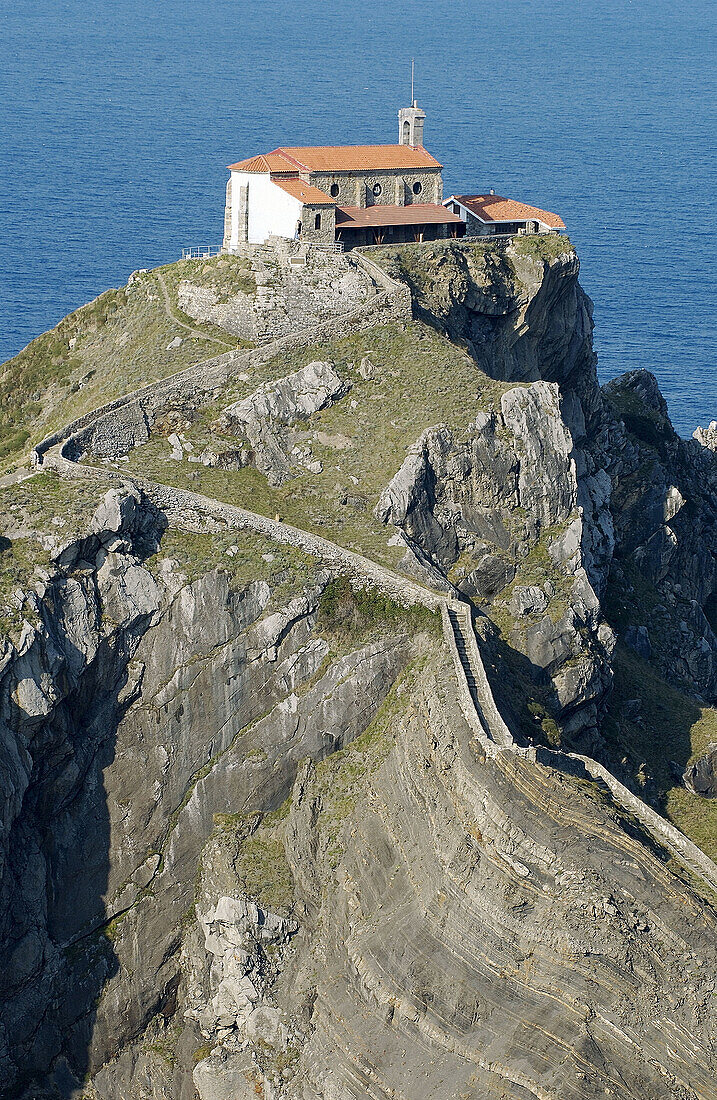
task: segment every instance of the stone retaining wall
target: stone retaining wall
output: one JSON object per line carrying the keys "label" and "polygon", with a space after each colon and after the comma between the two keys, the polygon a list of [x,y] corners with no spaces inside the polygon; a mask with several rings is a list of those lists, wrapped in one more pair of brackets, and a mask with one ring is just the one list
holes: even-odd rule
{"label": "stone retaining wall", "polygon": [[151,421],[159,410],[171,402],[185,401],[212,391],[228,382],[234,374],[267,362],[279,353],[393,322],[405,323],[412,318],[410,292],[406,286],[392,279],[374,262],[357,255],[356,260],[383,289],[370,300],[347,314],[329,318],[308,329],[301,329],[251,350],[223,353],[105,404],[85,414],[42,440],[31,452],[32,466],[42,465],[43,457],[51,448],[60,444],[71,444],[66,449],[67,457],[74,458],[90,444],[95,433],[100,430],[105,438],[130,439],[143,415]]}
{"label": "stone retaining wall", "polygon": [[482,723],[488,735],[495,744],[511,748],[518,747],[498,708],[489,683],[473,626],[471,609],[468,603],[453,601],[450,608],[461,618],[464,626],[463,632],[469,664],[475,681],[480,703]]}
{"label": "stone retaining wall", "polygon": [[[443,634],[452,658],[458,692],[459,705],[466,721],[488,757],[495,757],[498,753],[498,748],[491,738],[480,717],[473,701],[458,650],[454,634],[448,614],[448,603],[444,600],[441,604],[441,611]],[[451,603],[451,608],[455,610],[455,604]]]}
{"label": "stone retaining wall", "polygon": [[[492,739],[499,740],[503,750],[522,756],[529,760],[577,777],[601,781],[609,790],[616,804],[635,817],[655,840],[672,851],[684,865],[717,889],[717,866],[689,839],[626,787],[600,763],[588,756],[540,747],[524,748],[516,744],[500,713],[487,677],[478,642],[471,624],[470,631],[474,644],[467,638],[471,669],[479,693],[481,708]],[[452,650],[456,648],[453,633],[448,622]],[[463,669],[456,650],[456,656],[460,670],[460,678],[465,679]]]}
{"label": "stone retaining wall", "polygon": [[[667,847],[689,868],[717,890],[717,867],[698,847],[616,779],[609,771],[592,758],[539,747],[517,746],[495,702],[473,626],[469,606],[454,600],[450,604],[465,626],[466,651],[480,698],[480,712],[473,701],[448,615],[446,598],[322,537],[269,518],[198,494],[101,468],[77,465],[73,460],[94,432],[111,443],[113,429],[126,433],[143,432],[141,415],[150,416],[169,400],[196,395],[226,383],[238,365],[246,367],[272,359],[278,352],[391,321],[406,321],[412,318],[409,288],[388,276],[372,259],[356,251],[356,259],[384,289],[369,303],[350,313],[247,352],[231,352],[206,361],[94,410],[44,440],[33,450],[33,464],[56,469],[64,477],[93,479],[106,484],[128,483],[142,490],[150,501],[167,515],[171,526],[198,531],[230,528],[255,531],[273,540],[319,557],[336,570],[377,588],[405,606],[422,606],[441,612],[444,637],[452,655],[462,712],[488,756],[508,752],[577,777],[597,779],[606,785],[618,805],[635,817],[659,844]],[[116,424],[107,421],[115,415]]]}
{"label": "stone retaining wall", "polygon": [[404,606],[423,606],[432,611],[440,610],[443,597],[388,569],[324,538],[280,521],[190,491],[159,484],[141,477],[125,475],[113,470],[79,465],[53,451],[48,457],[45,465],[58,471],[62,476],[80,479],[90,478],[106,485],[125,484],[141,490],[150,502],[167,515],[170,525],[179,529],[200,531],[233,529],[254,531],[280,543],[318,557],[336,571],[367,582]]}

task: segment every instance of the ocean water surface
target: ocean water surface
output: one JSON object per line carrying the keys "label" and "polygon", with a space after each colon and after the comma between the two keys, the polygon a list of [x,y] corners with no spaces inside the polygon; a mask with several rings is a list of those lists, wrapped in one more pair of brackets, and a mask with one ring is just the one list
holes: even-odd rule
{"label": "ocean water surface", "polygon": [[469,0],[363,0],[204,0],[201,5],[169,0],[15,0],[0,9],[3,56],[0,66],[0,242],[0,361],[106,287],[122,285],[132,270],[177,259],[183,245],[221,244],[226,163],[279,145],[395,142],[396,111],[410,100],[410,58],[416,58],[416,94],[427,115],[425,144],[444,164],[445,194],[489,189],[555,210],[563,216],[582,261],[582,283],[595,302],[596,343],[602,380],[639,366],[656,373],[677,429],[684,435],[717,416],[717,171],[715,167],[717,23],[713,0],[676,6],[665,0],[499,0],[488,6]]}

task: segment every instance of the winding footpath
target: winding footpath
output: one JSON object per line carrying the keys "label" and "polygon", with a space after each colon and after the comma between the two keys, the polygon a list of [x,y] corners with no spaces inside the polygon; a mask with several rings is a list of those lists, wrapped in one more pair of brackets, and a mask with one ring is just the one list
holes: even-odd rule
{"label": "winding footpath", "polygon": [[[717,892],[717,867],[694,843],[622,784],[601,764],[589,757],[541,747],[517,745],[500,712],[491,689],[474,627],[471,604],[454,596],[430,589],[334,542],[283,522],[198,494],[104,468],[77,464],[82,435],[92,424],[151,395],[161,398],[189,378],[207,375],[214,384],[217,377],[229,377],[256,352],[234,352],[200,363],[164,380],[146,386],[88,414],[39,443],[31,453],[34,470],[54,468],[60,476],[135,487],[166,514],[171,527],[195,531],[230,528],[255,531],[275,541],[320,558],[333,569],[375,587],[406,606],[419,605],[441,614],[444,639],[450,651],[462,714],[487,757],[495,759],[506,753],[580,779],[594,780],[608,789],[616,805],[636,820],[660,847],[667,849],[685,866]],[[397,311],[405,314],[407,287],[388,276],[368,257],[355,253],[356,260],[383,290],[371,302],[342,320],[364,318],[394,297]],[[321,326],[293,336],[290,347],[313,343],[322,335]],[[263,345],[261,355],[271,357],[287,347],[286,336]],[[159,275],[169,305],[168,293]],[[374,317],[374,325],[383,321]]]}
{"label": "winding footpath", "polygon": [[160,271],[158,270],[154,272],[158,281],[162,295],[166,314],[172,323],[190,333],[190,334],[203,340],[218,344],[228,350],[233,350],[235,346],[212,335],[194,328],[182,321],[174,312],[169,293],[164,279]]}

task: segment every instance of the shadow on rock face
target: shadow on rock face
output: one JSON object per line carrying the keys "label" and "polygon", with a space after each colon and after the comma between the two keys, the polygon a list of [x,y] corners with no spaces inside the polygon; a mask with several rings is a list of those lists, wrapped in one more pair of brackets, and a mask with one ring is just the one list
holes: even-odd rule
{"label": "shadow on rock face", "polygon": [[21,810],[9,837],[8,865],[0,896],[4,920],[13,919],[3,946],[2,981],[3,1016],[10,1062],[0,1095],[38,1097],[46,1095],[72,1097],[90,1066],[89,1049],[102,988],[118,969],[104,902],[109,870],[110,824],[103,772],[113,761],[115,732],[128,703],[120,701],[127,680],[124,647],[104,642],[99,645],[90,669],[49,714],[28,715],[29,698],[10,706],[8,726],[18,738],[28,738],[35,751]]}
{"label": "shadow on rock face", "polygon": [[156,585],[150,573],[138,563],[155,549],[164,524],[135,494],[113,489],[97,510],[88,536],[57,549],[57,571],[39,603],[37,624],[22,631],[0,676],[0,787],[7,820],[1,838],[4,863],[0,887],[0,1097],[74,1097],[91,1067],[91,1050],[101,992],[119,968],[112,936],[122,911],[107,909],[111,845],[110,806],[104,776],[114,760],[117,730],[137,691],[129,662],[158,605]]}

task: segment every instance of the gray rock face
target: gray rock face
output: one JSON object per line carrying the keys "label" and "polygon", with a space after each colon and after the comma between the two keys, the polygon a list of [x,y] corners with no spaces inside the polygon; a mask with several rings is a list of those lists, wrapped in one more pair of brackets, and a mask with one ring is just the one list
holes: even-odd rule
{"label": "gray rock face", "polygon": [[[587,488],[578,478],[585,459],[575,447],[564,419],[558,385],[541,381],[507,390],[501,399],[499,412],[478,415],[466,439],[459,442],[448,427],[436,427],[423,433],[381,496],[375,512],[379,519],[399,527],[407,541],[446,573],[460,559],[464,573],[456,582],[467,595],[507,606],[516,620],[509,640],[542,674],[546,671],[553,681],[555,715],[571,723],[573,734],[596,725],[597,706],[611,682],[612,632],[601,620],[598,596],[612,549],[609,479],[600,470]],[[521,563],[534,562],[532,572],[540,577],[540,584],[520,584]],[[590,498],[589,510],[580,504]]]}
{"label": "gray rock face", "polygon": [[626,644],[642,657],[646,659],[650,658],[652,651],[648,630],[644,625],[628,627],[625,633],[625,640]]}
{"label": "gray rock face", "polygon": [[[170,1018],[178,984],[181,919],[191,904],[200,850],[213,828],[214,814],[260,813],[283,801],[291,787],[299,761],[339,749],[363,730],[407,658],[407,640],[391,637],[329,661],[327,642],[312,633],[318,597],[327,575],[285,603],[269,607],[273,590],[262,580],[232,591],[226,572],[211,571],[191,582],[166,570],[149,571],[138,553],[157,519],[136,493],[109,492],[93,519],[91,535],[61,550],[58,571],[38,606],[40,621],[9,654],[0,677],[0,777],[4,806],[0,839],[0,941],[4,1028],[0,1045],[0,1079],[6,1096],[16,1096],[27,1078],[48,1086],[48,1069],[60,1053],[66,1054],[75,1076],[96,1071],[150,1024],[163,1042],[157,1011]],[[131,1056],[139,1079],[154,1071],[145,1056]],[[97,1086],[99,1096],[116,1096],[106,1073]],[[265,930],[269,917],[255,916]]]}
{"label": "gray rock face", "polygon": [[[714,1057],[709,1010],[715,954],[712,910],[690,895],[692,918],[685,923],[681,904],[664,881],[665,870],[653,854],[643,849],[635,861],[634,840],[577,784],[528,763],[520,764],[518,806],[514,764],[479,761],[439,658],[411,688],[411,701],[391,740],[392,748],[363,773],[362,795],[336,835],[329,788],[315,767],[299,772],[284,830],[285,851],[293,882],[297,927],[265,991],[271,1011],[260,1039],[218,1038],[214,1052],[197,1065],[193,1078],[202,1100],[264,1093],[280,1100],[353,1100],[360,1095],[428,1097],[539,1096],[552,1100],[590,1100],[607,1089],[618,1098],[714,1096]],[[672,1025],[676,1040],[666,1049],[662,1032]],[[608,956],[611,981],[598,982]],[[553,816],[556,798],[563,810],[558,824]],[[660,968],[648,965],[654,953],[660,958]]]}
{"label": "gray rock face", "polygon": [[[635,579],[640,587],[647,583],[653,592],[654,622],[646,623],[652,643],[650,656],[666,677],[690,684],[708,700],[717,700],[717,640],[708,617],[717,592],[717,454],[695,440],[680,440],[671,426],[664,401],[653,376],[644,371],[632,371],[610,382],[604,390],[619,421],[602,438],[603,457],[612,480],[616,540],[615,555],[620,567],[615,571],[621,597],[628,606],[633,602]],[[633,627],[640,626],[640,609],[635,607]]]}
{"label": "gray rock face", "polygon": [[698,427],[693,434],[693,438],[697,440],[700,444],[714,452],[717,452],[717,421],[711,421],[707,428]]}
{"label": "gray rock face", "polygon": [[706,752],[685,770],[684,781],[686,786],[695,793],[706,798],[717,798],[717,744],[710,744]]}
{"label": "gray rock face", "polygon": [[343,381],[329,362],[312,362],[303,368],[281,379],[263,384],[250,396],[226,408],[218,421],[218,427],[223,432],[245,437],[251,446],[256,466],[267,478],[272,485],[279,485],[291,474],[290,435],[285,429],[295,421],[304,419],[344,396],[349,391],[349,385]]}

